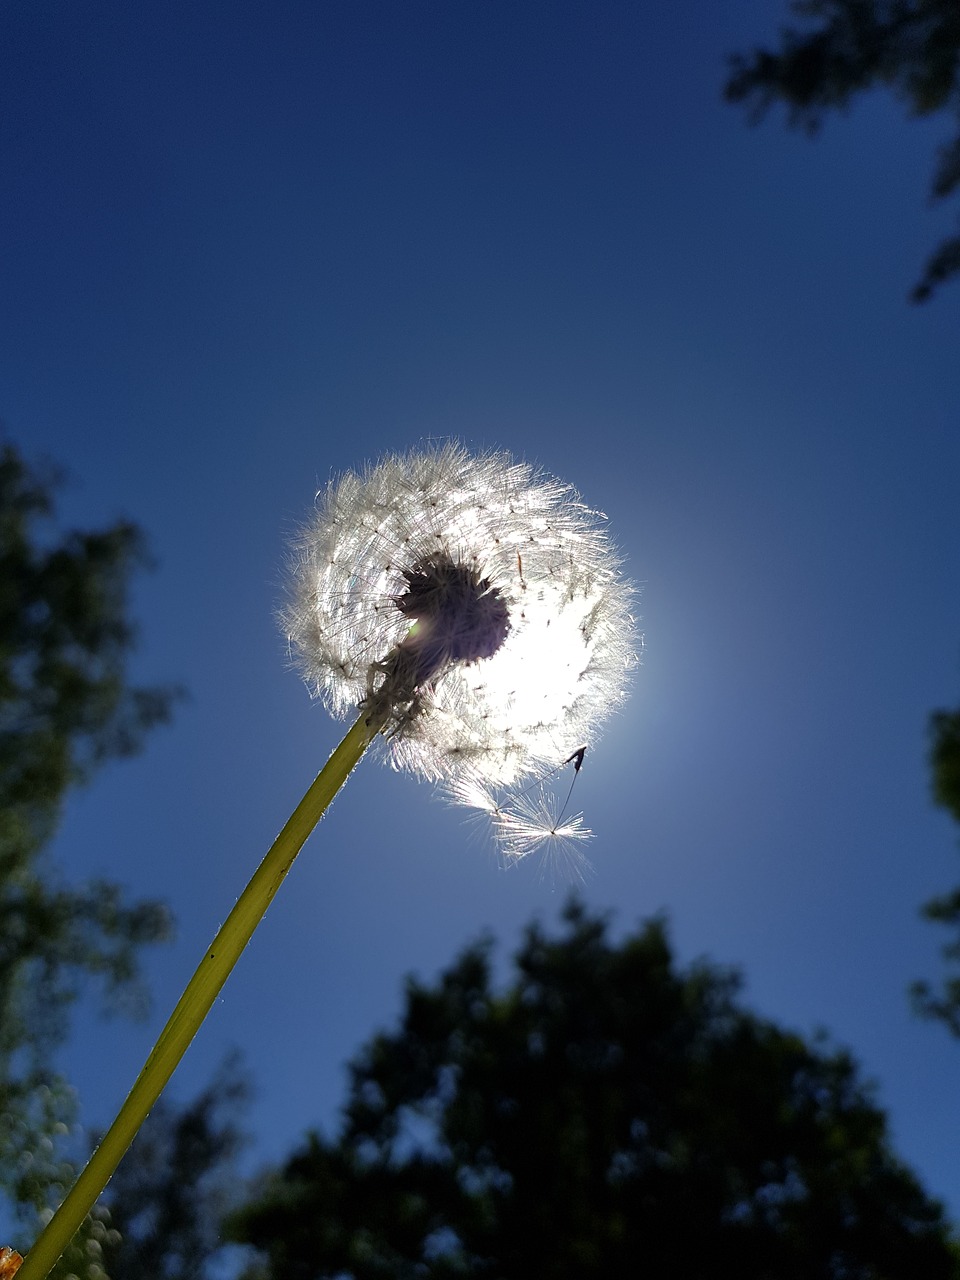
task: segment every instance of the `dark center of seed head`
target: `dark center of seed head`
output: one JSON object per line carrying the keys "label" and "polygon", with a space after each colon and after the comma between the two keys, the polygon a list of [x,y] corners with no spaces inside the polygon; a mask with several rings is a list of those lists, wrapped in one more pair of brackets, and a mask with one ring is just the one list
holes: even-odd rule
{"label": "dark center of seed head", "polygon": [[493,656],[501,646],[510,630],[508,606],[500,590],[480,575],[475,567],[439,555],[422,561],[402,573],[408,585],[406,591],[394,599],[397,608],[412,621],[411,630],[400,646],[415,660],[417,684],[431,679],[449,662],[470,662]]}

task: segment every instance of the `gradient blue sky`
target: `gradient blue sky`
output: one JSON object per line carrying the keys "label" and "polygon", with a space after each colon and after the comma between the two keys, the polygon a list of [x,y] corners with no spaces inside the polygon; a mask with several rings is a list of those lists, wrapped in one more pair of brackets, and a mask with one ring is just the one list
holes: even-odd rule
{"label": "gradient blue sky", "polygon": [[[938,932],[917,918],[918,903],[958,880],[955,831],[929,804],[924,754],[928,711],[960,699],[958,285],[921,310],[904,297],[950,219],[925,199],[933,149],[946,125],[903,121],[894,103],[870,97],[811,142],[771,120],[755,130],[720,100],[726,54],[775,37],[781,2],[587,3],[583,0],[222,3],[34,0],[5,8],[0,64],[2,140],[0,410],[15,441],[70,468],[64,519],[94,525],[128,514],[145,526],[160,567],[138,583],[139,679],[183,681],[192,699],[138,760],[113,766],[70,804],[54,855],[73,877],[104,875],[172,903],[179,937],[148,962],[155,1012],[144,1026],[100,1022],[85,1004],[63,1063],[79,1087],[87,1123],[107,1123],[213,931],[340,733],[288,668],[275,619],[287,540],[330,475],[432,435],[507,448],[569,481],[606,513],[641,590],[646,655],[631,702],[589,754],[577,796],[597,834],[584,898],[624,928],[665,909],[682,959],[702,954],[742,968],[753,1007],[806,1033],[825,1025],[877,1080],[899,1150],[960,1218],[960,1044],[908,1014],[906,983],[937,971]],[[241,1044],[256,1082],[254,1157],[282,1157],[308,1125],[332,1123],[344,1087],[343,1061],[400,1007],[403,974],[433,975],[484,928],[511,950],[532,914],[555,921],[567,888],[534,862],[506,872],[426,786],[367,761],[310,843],[174,1081],[180,1098],[201,1088],[229,1045]]]}

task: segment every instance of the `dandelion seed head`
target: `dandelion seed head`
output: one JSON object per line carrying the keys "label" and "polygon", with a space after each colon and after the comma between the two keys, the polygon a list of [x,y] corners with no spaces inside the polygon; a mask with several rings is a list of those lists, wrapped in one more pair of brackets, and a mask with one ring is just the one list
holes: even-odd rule
{"label": "dandelion seed head", "polygon": [[467,780],[502,785],[555,764],[578,746],[623,699],[636,645],[631,586],[623,580],[619,556],[607,537],[602,514],[587,508],[570,487],[503,453],[471,454],[457,443],[387,457],[361,473],[346,473],[318,496],[316,512],[294,544],[290,600],[282,618],[292,651],[311,690],[339,717],[362,708],[382,732],[392,764],[435,781]]}

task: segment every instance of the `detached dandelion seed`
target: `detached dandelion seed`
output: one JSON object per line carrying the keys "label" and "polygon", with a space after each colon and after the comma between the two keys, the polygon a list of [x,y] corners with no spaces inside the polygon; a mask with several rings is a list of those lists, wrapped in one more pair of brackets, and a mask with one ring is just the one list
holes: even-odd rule
{"label": "detached dandelion seed", "polygon": [[488,789],[513,786],[532,775],[536,785],[561,761],[579,768],[583,742],[591,740],[601,722],[622,700],[635,653],[630,586],[621,577],[619,557],[606,536],[603,516],[585,506],[571,488],[502,453],[471,454],[455,443],[390,457],[360,474],[349,473],[330,485],[294,548],[289,602],[283,617],[291,648],[310,686],[335,715],[359,715],[283,828],[207,950],[111,1127],[21,1265],[17,1280],[44,1280],[93,1205],[181,1059],[311,831],[372,741],[381,742],[393,765],[447,786],[458,799],[488,812],[508,858],[517,859],[549,839],[574,848],[587,834],[579,816],[556,815],[525,788],[512,804],[496,805]]}
{"label": "detached dandelion seed", "polygon": [[553,864],[582,878],[587,861],[580,846],[592,837],[592,831],[584,826],[582,813],[565,816],[562,811],[558,813],[555,798],[538,784],[534,792],[523,793],[511,803],[498,809],[493,819],[493,825],[506,861],[518,861],[542,849]]}

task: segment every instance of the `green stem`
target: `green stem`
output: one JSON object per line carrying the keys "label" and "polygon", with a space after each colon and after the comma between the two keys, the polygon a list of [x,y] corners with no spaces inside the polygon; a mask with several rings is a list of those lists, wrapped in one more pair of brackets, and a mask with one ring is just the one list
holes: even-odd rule
{"label": "green stem", "polygon": [[17,1280],[44,1280],[93,1206],[185,1052],[292,865],[303,844],[363,754],[376,731],[361,717],[346,734],[276,839],[208,949],[175,1008],[117,1116],[74,1185],[36,1241],[17,1274]]}

